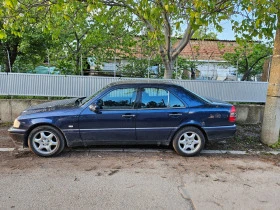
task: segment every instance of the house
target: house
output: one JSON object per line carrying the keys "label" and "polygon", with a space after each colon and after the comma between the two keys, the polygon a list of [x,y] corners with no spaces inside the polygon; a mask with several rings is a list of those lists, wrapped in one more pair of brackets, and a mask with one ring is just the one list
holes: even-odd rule
{"label": "house", "polygon": [[[223,59],[223,55],[228,52],[234,52],[234,50],[238,45],[236,41],[226,40],[203,40],[191,39],[187,46],[182,51],[179,56],[186,59],[191,62],[195,63],[196,69],[196,79],[219,80],[237,80],[237,73],[236,68],[232,67],[228,62]],[[102,72],[102,75],[116,75],[119,67],[128,64],[128,60],[116,58],[112,60],[102,64],[102,66],[99,66],[99,72]],[[88,58],[88,62],[92,70],[96,68],[96,66],[93,58]],[[180,74],[190,74],[189,70],[185,69],[184,72],[180,72]],[[141,58],[141,53],[136,53],[135,56]],[[92,71],[91,75],[96,75],[96,71]],[[155,69],[155,67],[151,67],[151,69]],[[175,63],[175,69],[176,67],[176,61]]]}
{"label": "house", "polygon": [[197,79],[216,80],[237,80],[237,72],[236,68],[235,68],[228,64],[229,63],[222,58],[225,53],[233,53],[235,48],[239,45],[235,41],[225,40],[202,40],[192,39],[180,54],[181,57],[193,62],[196,64],[197,76],[196,74]]}

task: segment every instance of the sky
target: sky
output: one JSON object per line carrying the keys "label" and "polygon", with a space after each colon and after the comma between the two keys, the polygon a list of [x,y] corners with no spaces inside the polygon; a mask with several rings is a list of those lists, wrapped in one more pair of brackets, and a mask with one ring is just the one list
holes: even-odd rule
{"label": "sky", "polygon": [[223,21],[222,20],[221,25],[223,28],[223,32],[219,33],[218,32],[214,32],[218,34],[217,35],[218,40],[235,40],[234,33],[231,28],[231,24],[230,21]]}

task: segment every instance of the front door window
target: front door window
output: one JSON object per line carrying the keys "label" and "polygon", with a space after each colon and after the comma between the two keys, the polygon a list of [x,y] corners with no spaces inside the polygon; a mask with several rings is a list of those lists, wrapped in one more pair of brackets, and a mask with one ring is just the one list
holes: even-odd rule
{"label": "front door window", "polygon": [[105,110],[110,109],[110,110],[115,109],[133,109],[135,104],[136,99],[136,95],[137,91],[135,88],[120,88],[122,89],[117,89],[110,92],[102,98],[101,99],[101,105],[102,103],[101,109]]}

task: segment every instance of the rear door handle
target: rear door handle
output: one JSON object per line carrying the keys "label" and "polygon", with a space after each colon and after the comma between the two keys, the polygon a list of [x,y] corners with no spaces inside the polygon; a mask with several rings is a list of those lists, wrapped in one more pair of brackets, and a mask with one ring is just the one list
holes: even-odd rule
{"label": "rear door handle", "polygon": [[182,113],[170,113],[169,116],[172,117],[177,117],[182,116]]}
{"label": "rear door handle", "polygon": [[123,118],[134,118],[136,116],[131,114],[125,114],[127,115],[122,115]]}

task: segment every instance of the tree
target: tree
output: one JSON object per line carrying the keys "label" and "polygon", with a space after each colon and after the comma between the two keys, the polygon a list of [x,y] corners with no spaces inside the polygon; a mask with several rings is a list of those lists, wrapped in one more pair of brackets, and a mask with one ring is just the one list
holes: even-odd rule
{"label": "tree", "polygon": [[252,42],[248,42],[244,41],[236,48],[234,53],[225,53],[223,57],[227,61],[238,70],[238,73],[243,75],[241,81],[248,81],[252,78],[251,77],[261,73],[262,72],[265,58],[266,58],[272,54],[272,52],[271,48],[267,45],[260,43]]}
{"label": "tree", "polygon": [[18,50],[21,40],[21,38],[7,33],[9,35],[4,39],[0,40],[0,49],[2,53],[2,59],[1,59],[5,66],[5,71],[8,72],[12,71],[13,65],[16,59],[18,54]]}
{"label": "tree", "polygon": [[40,2],[33,0],[24,0],[20,1],[12,0],[5,0],[0,9],[0,15],[3,19],[2,31],[0,27],[0,41],[7,37],[6,29],[10,30],[12,35],[16,37],[25,37],[26,33],[26,27],[20,27],[21,24],[34,27],[41,29],[41,34],[51,34],[50,41],[56,44],[51,49],[46,47],[45,52],[48,50],[52,62],[64,69],[65,66],[72,68],[74,74],[80,74],[82,65],[82,57],[93,56],[98,60],[105,60],[122,54],[129,53],[129,49],[135,42],[135,32],[129,26],[131,21],[130,16],[122,15],[122,18],[115,14],[121,11],[114,9],[110,9],[101,19],[98,11],[89,12],[88,1],[74,1],[70,0],[53,2],[48,0]]}
{"label": "tree", "polygon": [[[69,30],[55,30],[54,34],[55,38],[60,40],[60,45],[63,50],[60,54],[65,57],[67,53],[67,60],[74,60],[74,74],[80,74],[82,57],[94,56],[96,60],[106,60],[123,53],[129,48],[126,46],[131,46],[134,41],[133,36],[129,35],[134,32],[126,30],[124,20],[119,19],[114,16],[117,11],[113,9],[106,13],[106,21],[100,20],[98,16],[94,13],[87,13],[87,2],[77,2],[70,7],[66,7],[64,10],[65,16],[54,15],[52,21],[53,27],[60,29],[66,28]],[[128,23],[130,19],[125,18],[126,23]]]}
{"label": "tree", "polygon": [[[214,0],[210,1],[206,0],[190,0],[192,1],[180,0],[172,1],[164,0],[160,1],[144,0],[135,1],[131,0],[124,0],[120,1],[114,0],[97,0],[93,2],[96,8],[107,7],[114,7],[123,8],[136,19],[142,22],[145,27],[145,29],[148,33],[150,39],[157,44],[158,50],[165,68],[164,78],[171,78],[174,68],[174,62],[181,52],[189,42],[190,39],[196,31],[202,26],[206,26],[212,23],[217,30],[222,30],[218,22],[224,19],[228,19],[234,9],[234,5],[228,0]],[[176,44],[172,43],[172,36],[184,26],[186,28],[182,34],[182,38]]]}
{"label": "tree", "polygon": [[[212,1],[204,0],[155,0],[91,0],[73,0],[57,1],[45,0],[40,2],[32,0],[4,0],[4,10],[0,12],[0,18],[4,13],[5,22],[5,27],[11,27],[14,34],[21,33],[16,30],[21,29],[19,21],[23,19],[27,19],[32,22],[38,20],[36,16],[40,12],[44,14],[44,18],[39,18],[39,21],[43,22],[42,29],[52,31],[54,36],[62,29],[53,24],[53,17],[58,16],[65,21],[69,18],[69,14],[73,14],[73,10],[78,4],[82,5],[82,12],[86,7],[86,13],[89,15],[93,14],[100,21],[104,23],[109,20],[108,28],[113,27],[119,24],[126,26],[124,35],[131,30],[139,33],[141,29],[149,36],[150,43],[156,44],[163,63],[165,67],[165,78],[171,78],[174,67],[174,62],[195,32],[201,28],[211,25],[218,31],[223,30],[219,24],[221,20],[231,20],[234,30],[241,33],[244,37],[249,38],[257,36],[266,36],[270,35],[275,17],[268,14],[267,10],[270,4],[270,0],[256,0],[262,7],[257,12],[254,1],[248,0],[241,1],[239,0],[210,0]],[[172,37],[177,35],[183,37],[176,43],[172,43]],[[245,19],[241,22],[232,17],[240,15]],[[1,30],[0,39],[4,36]],[[112,9],[114,16],[107,15],[112,13]],[[115,45],[110,48],[115,49]],[[180,28],[184,28],[183,32]],[[110,17],[113,17],[112,22]],[[242,33],[245,31],[249,33]]]}
{"label": "tree", "polygon": [[47,49],[52,45],[52,41],[48,34],[41,34],[36,27],[31,27],[29,26],[25,28],[24,33],[20,37],[10,33],[11,32],[5,32],[8,36],[4,39],[0,40],[0,50],[2,53],[2,59],[1,59],[5,66],[5,71],[7,72],[14,71],[14,64],[17,64],[17,66],[22,66],[20,71],[24,71],[22,67],[23,66],[29,67],[29,69],[35,68],[35,65],[41,62],[46,58],[47,53]]}
{"label": "tree", "polygon": [[[0,48],[2,59],[0,59],[5,66],[5,71],[7,72],[14,71],[14,64],[22,69],[16,71],[23,71],[35,67],[35,65],[42,62],[46,56],[47,52],[45,51],[53,44],[49,33],[42,33],[42,31],[38,24],[33,24],[37,21],[33,20],[27,23],[23,18],[13,19],[16,17],[14,13],[10,13],[10,9],[17,3],[14,1],[2,1],[0,4]],[[23,14],[19,13],[17,17],[23,17]],[[35,15],[39,18],[39,13]],[[8,24],[10,20],[13,24]],[[30,12],[29,16],[30,15],[35,13]],[[25,70],[23,66],[27,68]]]}

